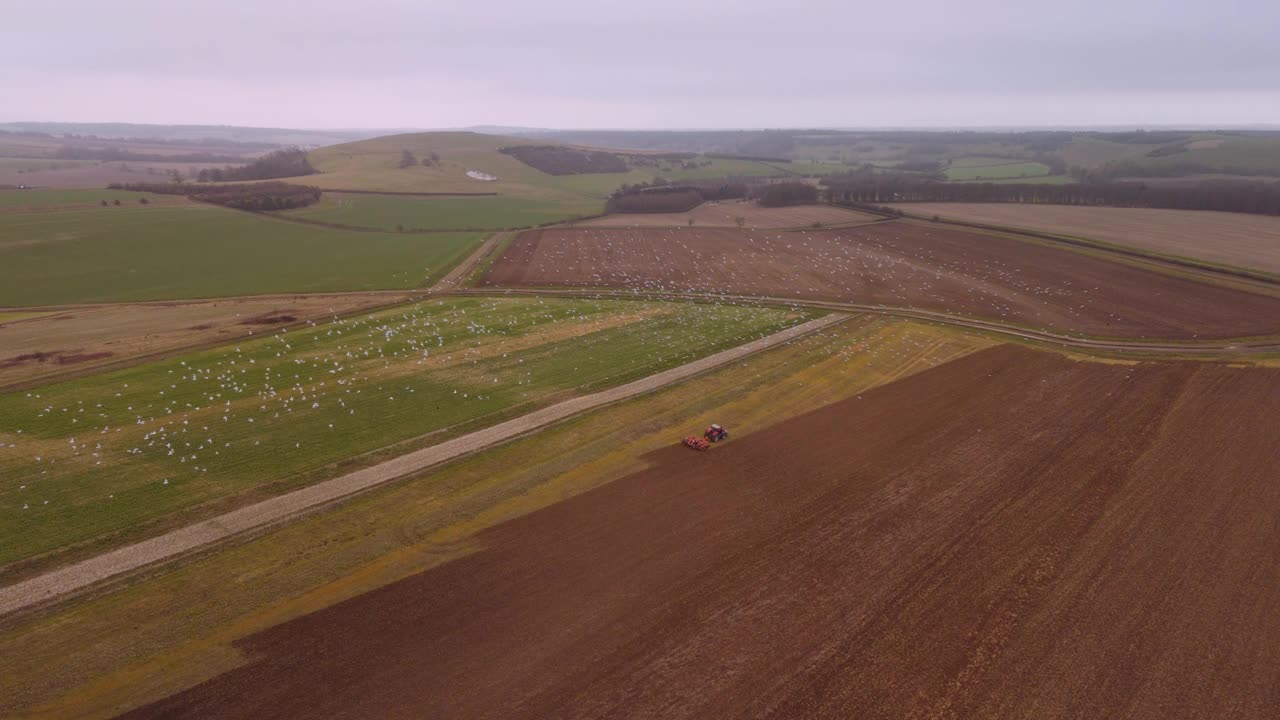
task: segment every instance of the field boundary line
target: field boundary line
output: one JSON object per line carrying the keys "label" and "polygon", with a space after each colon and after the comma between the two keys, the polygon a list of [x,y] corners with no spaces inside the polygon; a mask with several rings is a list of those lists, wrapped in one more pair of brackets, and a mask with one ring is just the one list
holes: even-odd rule
{"label": "field boundary line", "polygon": [[843,313],[832,313],[623,385],[568,400],[489,427],[239,509],[0,588],[0,616],[37,607],[138,570],[183,557],[239,535],[268,528],[347,499],[374,488],[547,428],[579,414],[661,389],[748,356],[840,323],[851,316]]}

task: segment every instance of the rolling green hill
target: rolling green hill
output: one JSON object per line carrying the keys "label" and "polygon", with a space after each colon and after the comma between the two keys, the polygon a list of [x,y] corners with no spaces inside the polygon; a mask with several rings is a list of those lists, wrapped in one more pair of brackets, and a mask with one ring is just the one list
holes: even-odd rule
{"label": "rolling green hill", "polygon": [[[601,213],[608,196],[621,185],[648,182],[658,177],[673,183],[736,176],[771,176],[814,172],[813,166],[764,163],[752,160],[698,156],[687,163],[634,151],[616,151],[625,161],[626,171],[551,175],[499,150],[505,147],[558,145],[543,139],[516,138],[467,132],[432,132],[388,136],[312,150],[307,157],[319,173],[294,180],[328,190],[320,205],[289,213],[294,216],[344,225],[386,228],[504,228],[529,225]],[[342,190],[382,193],[489,193],[497,197],[479,198],[427,198],[402,195],[372,195],[340,194]],[[481,173],[495,180],[476,179],[467,173]],[[427,166],[421,161],[434,155],[439,160]],[[405,167],[408,155],[417,162]]]}

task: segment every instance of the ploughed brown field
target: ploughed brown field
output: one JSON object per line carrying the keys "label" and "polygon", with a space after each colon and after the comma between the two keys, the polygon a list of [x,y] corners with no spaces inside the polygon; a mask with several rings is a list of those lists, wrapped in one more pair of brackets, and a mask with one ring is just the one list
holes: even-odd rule
{"label": "ploughed brown field", "polygon": [[999,320],[1030,327],[1095,336],[1143,338],[1223,338],[1280,334],[1280,298],[1186,279],[1041,244],[913,222],[892,222],[823,231],[751,231],[703,228],[662,229],[648,228],[548,229],[523,232],[486,274],[484,286],[576,286],[728,293],[839,300],[934,310]]}
{"label": "ploughed brown field", "polygon": [[905,718],[916,717],[1269,718],[1280,705],[1280,562],[1280,483],[1276,483],[1274,419],[1280,411],[1280,370],[1191,363],[1104,364],[1000,345],[764,430],[739,429],[731,440],[701,454],[674,444],[652,455],[649,469],[492,529],[469,556],[265,632],[244,643],[245,666],[128,715],[133,718]]}
{"label": "ploughed brown field", "polygon": [[1136,208],[1090,207],[1008,203],[903,203],[895,206],[909,213],[920,215],[938,215],[945,219],[1034,230],[1080,237],[1167,254],[1199,259],[1214,263],[1280,274],[1280,218],[1272,216],[1203,211]]}

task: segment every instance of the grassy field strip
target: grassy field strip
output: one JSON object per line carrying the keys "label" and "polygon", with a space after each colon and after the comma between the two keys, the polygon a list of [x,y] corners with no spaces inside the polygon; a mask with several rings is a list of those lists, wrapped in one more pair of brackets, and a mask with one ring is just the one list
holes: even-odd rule
{"label": "grassy field strip", "polygon": [[648,452],[672,447],[683,436],[712,422],[726,423],[737,433],[754,432],[887,382],[905,363],[924,370],[990,345],[993,341],[975,333],[875,316],[858,317],[644,396],[579,415],[546,429],[434,469],[419,478],[393,483],[271,529],[249,541],[228,543],[196,559],[165,567],[144,580],[61,604],[49,613],[17,614],[0,627],[0,655],[16,659],[0,677],[0,716],[37,714],[48,717],[112,718],[128,708],[193,684],[248,661],[236,641],[261,630],[377,588],[478,549],[477,532],[589,490],[648,466]]}
{"label": "grassy field strip", "polygon": [[569,400],[464,436],[398,457],[393,460],[262,502],[195,525],[99,556],[0,590],[0,615],[20,610],[87,587],[117,575],[169,559],[247,531],[276,523],[299,513],[542,428],[576,414],[651,391],[845,320],[847,316],[834,313],[640,380],[597,393]]}

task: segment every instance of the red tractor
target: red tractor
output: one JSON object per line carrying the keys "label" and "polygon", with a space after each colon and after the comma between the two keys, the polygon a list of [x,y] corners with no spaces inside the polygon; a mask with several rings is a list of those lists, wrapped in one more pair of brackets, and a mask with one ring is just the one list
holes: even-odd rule
{"label": "red tractor", "polygon": [[704,451],[708,449],[711,443],[727,439],[729,433],[723,427],[717,424],[712,424],[704,433],[703,437],[692,435],[686,437],[683,442],[687,446],[695,450]]}

